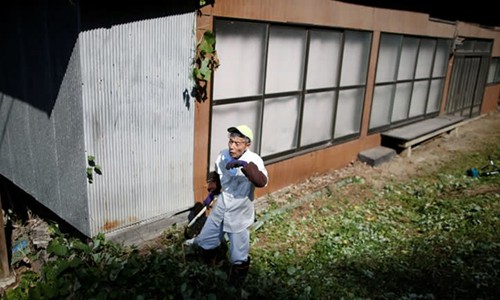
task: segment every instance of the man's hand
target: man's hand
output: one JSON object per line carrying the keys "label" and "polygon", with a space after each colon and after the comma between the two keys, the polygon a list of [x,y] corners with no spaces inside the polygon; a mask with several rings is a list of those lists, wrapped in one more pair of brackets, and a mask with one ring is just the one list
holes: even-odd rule
{"label": "man's hand", "polygon": [[213,193],[209,193],[209,195],[203,200],[203,204],[207,207],[210,206],[210,205],[214,198],[214,194]]}
{"label": "man's hand", "polygon": [[228,170],[234,168],[241,167],[245,167],[249,164],[246,161],[233,159],[227,163],[225,168]]}

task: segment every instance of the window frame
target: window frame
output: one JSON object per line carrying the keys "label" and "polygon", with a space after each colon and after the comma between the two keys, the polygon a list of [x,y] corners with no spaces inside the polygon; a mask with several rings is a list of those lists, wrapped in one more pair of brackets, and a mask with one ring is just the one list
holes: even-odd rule
{"label": "window frame", "polygon": [[[263,126],[263,120],[265,109],[265,102],[270,99],[281,97],[298,97],[299,104],[296,130],[295,134],[296,144],[289,149],[275,153],[261,156],[266,163],[273,163],[349,141],[360,137],[368,79],[368,69],[370,61],[371,49],[373,42],[373,32],[366,30],[341,29],[332,27],[303,25],[304,24],[285,24],[263,21],[259,21],[220,17],[216,17],[214,21],[214,30],[217,40],[217,21],[228,21],[265,24],[266,28],[265,41],[266,46],[262,78],[264,85],[260,94],[242,97],[235,97],[223,99],[214,99],[214,83],[217,79],[217,71],[215,71],[211,83],[212,100],[210,114],[210,127],[209,131],[211,135],[207,161],[211,162],[216,154],[217,149],[212,149],[212,135],[221,133],[213,131],[212,126],[213,110],[222,105],[241,103],[249,101],[260,101],[259,129],[254,131],[254,139],[257,145],[254,151],[260,154],[262,149]],[[281,26],[288,27],[306,31],[305,54],[302,62],[304,67],[300,75],[301,83],[299,90],[270,93],[266,93],[265,85],[267,73],[270,29]],[[311,32],[316,30],[331,32],[340,35],[338,64],[335,84],[325,87],[308,89],[306,86],[309,55],[311,44]],[[306,96],[311,94],[333,92],[334,96],[333,103],[331,135],[329,139],[302,145],[304,107]],[[342,91],[362,88],[361,105],[361,110],[355,112],[360,114],[356,132],[335,138],[336,115],[339,102],[339,95]],[[363,82],[360,84],[340,86],[344,54],[346,43],[346,34],[361,33],[361,40],[353,40],[363,44],[367,49],[362,53],[367,56],[359,59],[362,67]],[[360,38],[352,35],[355,38]]]}
{"label": "window frame", "polygon": [[[433,82],[442,81],[438,96],[439,102],[438,107],[440,107],[443,101],[442,97],[446,78],[447,64],[447,59],[444,64],[445,68],[440,75],[436,75],[436,58],[439,54],[440,46],[447,46],[446,55],[450,53],[452,45],[452,39],[433,37],[409,35],[385,32],[382,32],[380,38],[381,41],[379,45],[376,68],[375,71],[374,88],[370,106],[370,114],[368,124],[368,134],[380,132],[422,119],[433,117],[439,114],[440,110],[434,111],[429,111],[428,107],[431,93],[433,92]],[[400,40],[397,51],[394,74],[393,79],[380,82],[377,82],[377,75],[379,70],[382,45],[382,41],[385,36],[397,38]],[[374,109],[376,92],[377,87],[385,87],[383,86],[392,87],[389,103],[388,123],[387,120],[380,125],[376,125],[372,126],[372,121]],[[413,40],[418,43],[415,55],[415,64],[413,67],[413,74],[411,78],[398,79],[398,73],[400,68],[404,44]],[[433,51],[429,73],[426,77],[417,77],[416,73],[419,68],[419,56],[421,52],[422,42],[434,42]],[[394,110],[398,86],[410,84],[409,98],[407,106],[406,117],[394,120]],[[415,86],[427,82],[426,90],[425,103],[421,113],[415,115],[411,115],[411,110]]]}

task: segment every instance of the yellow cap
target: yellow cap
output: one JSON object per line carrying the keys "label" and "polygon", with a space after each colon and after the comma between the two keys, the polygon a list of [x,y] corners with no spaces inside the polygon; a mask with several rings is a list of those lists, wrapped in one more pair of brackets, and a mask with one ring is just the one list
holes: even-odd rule
{"label": "yellow cap", "polygon": [[228,132],[233,133],[238,133],[246,137],[251,141],[253,140],[253,133],[251,129],[246,125],[239,125],[235,127],[229,127],[227,130]]}

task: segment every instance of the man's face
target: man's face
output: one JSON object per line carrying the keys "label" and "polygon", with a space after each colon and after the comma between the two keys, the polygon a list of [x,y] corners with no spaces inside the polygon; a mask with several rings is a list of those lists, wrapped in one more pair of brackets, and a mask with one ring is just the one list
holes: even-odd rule
{"label": "man's face", "polygon": [[237,159],[243,154],[248,147],[249,147],[250,143],[247,143],[247,139],[242,137],[232,136],[230,136],[229,139],[228,146],[231,157]]}

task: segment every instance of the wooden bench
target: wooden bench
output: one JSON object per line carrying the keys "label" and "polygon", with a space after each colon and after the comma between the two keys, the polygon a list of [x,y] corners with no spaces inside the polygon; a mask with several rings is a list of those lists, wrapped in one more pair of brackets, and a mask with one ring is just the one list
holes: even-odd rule
{"label": "wooden bench", "polygon": [[467,118],[460,116],[439,116],[434,118],[428,119],[390,130],[381,133],[382,145],[393,148],[397,148],[397,152],[409,157],[413,147],[427,140],[431,139],[444,133],[450,133],[452,132],[457,133],[457,127],[461,125]]}

